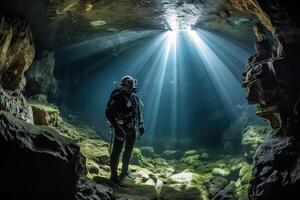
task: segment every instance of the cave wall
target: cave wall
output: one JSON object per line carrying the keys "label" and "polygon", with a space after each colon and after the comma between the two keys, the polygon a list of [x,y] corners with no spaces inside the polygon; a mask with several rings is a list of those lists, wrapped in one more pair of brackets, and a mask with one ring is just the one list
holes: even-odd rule
{"label": "cave wall", "polygon": [[30,106],[27,105],[26,100],[22,92],[26,84],[26,79],[24,74],[32,63],[35,55],[35,45],[34,45],[30,28],[28,22],[20,19],[13,19],[9,18],[1,17],[0,28],[0,110],[8,111],[17,117],[21,119],[25,120],[30,123],[33,123],[32,111]]}
{"label": "cave wall", "polygon": [[[253,176],[250,183],[249,196],[249,200],[294,199],[298,199],[300,184],[300,141],[298,132],[299,130],[299,101],[300,89],[299,78],[298,56],[300,48],[299,25],[298,17],[292,7],[296,5],[292,2],[252,0],[245,1],[239,0],[231,0],[234,7],[245,12],[250,13],[257,16],[263,26],[259,24],[253,27],[254,32],[257,37],[257,41],[255,45],[256,53],[249,60],[246,71],[243,76],[243,86],[246,92],[249,103],[257,105],[257,114],[268,121],[271,125],[273,129],[269,135],[265,143],[260,146],[254,158]],[[273,48],[266,36],[266,29],[270,31],[277,42]]]}

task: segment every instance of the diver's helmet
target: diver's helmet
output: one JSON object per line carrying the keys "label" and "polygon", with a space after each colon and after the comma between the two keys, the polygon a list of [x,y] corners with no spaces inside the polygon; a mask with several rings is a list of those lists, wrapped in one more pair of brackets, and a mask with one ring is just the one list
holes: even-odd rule
{"label": "diver's helmet", "polygon": [[121,88],[123,86],[127,86],[131,89],[137,89],[137,83],[138,85],[137,80],[138,79],[135,79],[130,76],[127,75],[122,78],[121,79],[120,84]]}

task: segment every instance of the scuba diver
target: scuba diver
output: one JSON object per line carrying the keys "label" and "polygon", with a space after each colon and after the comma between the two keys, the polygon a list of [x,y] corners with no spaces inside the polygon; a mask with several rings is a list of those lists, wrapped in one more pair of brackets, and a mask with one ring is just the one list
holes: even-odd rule
{"label": "scuba diver", "polygon": [[[132,152],[136,139],[137,133],[136,135],[137,129],[139,133],[138,137],[142,136],[145,130],[144,129],[142,115],[140,108],[140,101],[137,95],[137,80],[132,78],[131,76],[124,76],[118,84],[118,88],[113,91],[108,102],[106,110],[106,117],[108,121],[111,125],[114,130],[114,139],[113,146],[110,157],[110,165],[111,173],[110,180],[116,184],[120,186],[125,186],[123,182],[124,178],[127,176],[131,179],[135,179],[135,177],[128,169]],[[125,149],[123,154],[122,163],[122,169],[120,174],[118,177],[117,168],[118,170],[119,158],[125,142]]]}

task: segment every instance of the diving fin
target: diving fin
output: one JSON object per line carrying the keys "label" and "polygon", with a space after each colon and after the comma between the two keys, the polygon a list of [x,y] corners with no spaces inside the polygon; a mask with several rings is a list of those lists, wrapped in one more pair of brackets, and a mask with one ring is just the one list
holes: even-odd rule
{"label": "diving fin", "polygon": [[129,171],[128,170],[126,175],[129,179],[134,180],[136,179],[136,176],[131,172]]}

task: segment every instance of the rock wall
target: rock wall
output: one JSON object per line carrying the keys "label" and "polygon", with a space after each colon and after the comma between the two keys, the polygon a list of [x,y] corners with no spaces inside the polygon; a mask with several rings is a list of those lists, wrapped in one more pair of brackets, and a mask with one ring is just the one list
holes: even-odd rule
{"label": "rock wall", "polygon": [[298,134],[300,129],[299,116],[300,79],[297,77],[300,72],[298,64],[298,60],[300,49],[299,21],[295,9],[291,8],[297,4],[291,2],[277,1],[249,0],[245,1],[239,0],[230,0],[236,8],[255,15],[259,18],[261,22],[273,35],[277,43],[273,46],[266,36],[266,32],[262,26],[256,25],[253,30],[256,35],[258,40],[255,45],[256,53],[249,60],[246,71],[243,76],[243,86],[245,89],[249,103],[257,105],[258,115],[267,120],[271,125],[273,129],[265,143],[260,146],[254,158],[253,177],[250,183],[249,198],[251,200],[292,199],[298,199],[300,184],[300,150],[300,140]]}
{"label": "rock wall", "polygon": [[28,69],[32,62],[34,58],[35,54],[35,48],[32,37],[32,34],[28,23],[22,20],[16,19],[11,20],[3,17],[1,17],[0,28],[0,51],[1,49],[0,58],[0,83],[4,89],[14,91],[23,89],[26,83],[24,72]]}
{"label": "rock wall", "polygon": [[26,84],[26,80],[24,74],[31,64],[34,58],[35,52],[35,48],[32,37],[30,29],[28,23],[22,20],[18,19],[10,19],[1,17],[0,28],[0,110],[8,111],[17,117],[21,119],[25,120],[30,123],[33,123],[32,111],[30,106],[26,104],[26,100],[21,92]]}
{"label": "rock wall", "polygon": [[50,102],[55,102],[56,98],[57,84],[57,82],[54,75],[54,69],[55,63],[54,52],[52,52],[44,51],[40,59],[34,61],[30,68],[29,69],[26,73],[26,79],[27,81],[25,93],[27,97],[32,97],[36,95],[45,95]]}

